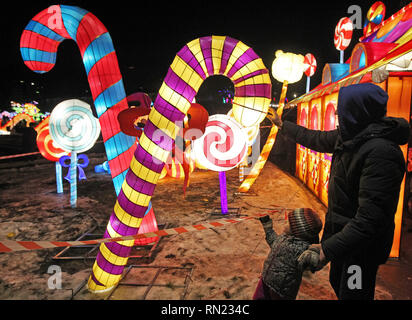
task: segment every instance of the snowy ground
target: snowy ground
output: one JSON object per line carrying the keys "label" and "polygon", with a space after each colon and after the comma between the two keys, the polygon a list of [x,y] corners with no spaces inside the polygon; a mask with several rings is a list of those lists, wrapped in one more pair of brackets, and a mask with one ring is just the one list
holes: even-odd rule
{"label": "snowy ground", "polygon": [[[142,299],[144,294],[147,299],[221,299],[246,300],[252,297],[265,259],[269,251],[261,225],[257,220],[250,220],[229,226],[162,238],[149,258],[129,259],[129,264],[141,266],[133,269],[124,280],[141,284],[150,284],[160,267],[178,267],[187,269],[164,269],[159,275],[153,287],[137,286],[118,287],[109,298],[114,299]],[[56,190],[54,164],[38,157],[29,162],[17,159],[11,164],[0,163],[0,239],[29,240],[74,240],[93,228],[103,233],[116,199],[110,175],[94,173],[94,166],[105,161],[105,154],[89,154],[90,164],[86,170],[87,180],[78,183],[78,205],[76,209],[69,208],[69,184],[64,182],[64,195],[57,195]],[[108,295],[97,295],[89,293],[83,283],[88,278],[94,259],[58,260],[52,258],[63,249],[45,249],[32,251],[0,254],[0,299],[71,299],[74,291],[76,300],[108,299]],[[173,227],[191,225],[220,218],[211,215],[211,211],[220,205],[218,176],[217,172],[195,171],[191,177],[191,183],[184,200],[182,189],[183,181],[167,178],[158,183],[152,201],[158,224]],[[251,191],[251,195],[242,197],[235,194],[239,185],[237,169],[227,172],[227,182],[229,207],[240,208],[240,213],[245,215],[268,212],[277,209],[303,207],[311,207],[323,216],[327,210],[300,181],[278,169],[274,164],[268,162]],[[298,299],[304,300],[323,299],[335,299],[333,291],[328,283],[328,266],[316,274],[305,273]],[[58,265],[62,271],[62,289],[49,289],[48,282],[51,275],[47,273],[49,266]],[[378,280],[376,299],[392,299],[391,284]],[[271,212],[275,228],[279,232],[286,222],[283,211]],[[191,277],[185,277],[191,272]]]}

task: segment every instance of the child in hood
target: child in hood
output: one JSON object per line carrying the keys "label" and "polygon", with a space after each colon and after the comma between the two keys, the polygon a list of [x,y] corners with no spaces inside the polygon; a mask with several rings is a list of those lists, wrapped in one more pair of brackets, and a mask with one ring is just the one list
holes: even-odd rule
{"label": "child in hood", "polygon": [[322,228],[322,222],[317,213],[308,208],[300,208],[292,211],[288,212],[288,225],[282,234],[278,235],[273,229],[273,223],[269,216],[259,218],[265,232],[267,242],[271,248],[269,255],[265,261],[262,274],[253,297],[254,300],[295,300],[301,283],[303,270],[299,267],[298,260],[299,256],[313,244],[319,243],[319,233]]}

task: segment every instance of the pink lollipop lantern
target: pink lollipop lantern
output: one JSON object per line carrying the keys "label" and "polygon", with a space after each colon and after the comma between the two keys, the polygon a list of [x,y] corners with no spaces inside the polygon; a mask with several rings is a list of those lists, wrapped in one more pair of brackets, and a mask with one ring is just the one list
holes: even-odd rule
{"label": "pink lollipop lantern", "polygon": [[310,77],[313,76],[316,71],[317,65],[316,59],[315,58],[313,54],[309,53],[305,55],[304,62],[304,70],[305,74],[307,77],[306,89],[306,93],[308,93],[310,90]]}
{"label": "pink lollipop lantern", "polygon": [[345,17],[340,19],[335,29],[334,40],[334,42],[336,49],[340,51],[340,63],[343,63],[344,59],[344,51],[349,45],[350,44],[353,32],[353,24],[352,22],[349,18]]}

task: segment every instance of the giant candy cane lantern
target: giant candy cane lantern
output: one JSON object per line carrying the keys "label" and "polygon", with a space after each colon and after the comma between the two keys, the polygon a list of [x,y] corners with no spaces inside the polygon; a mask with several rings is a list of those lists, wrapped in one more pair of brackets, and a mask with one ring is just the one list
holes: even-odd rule
{"label": "giant candy cane lantern", "polygon": [[[122,188],[125,192],[120,192],[105,236],[136,234],[139,227],[139,222],[150,200],[179,128],[175,123],[183,121],[184,117],[201,85],[206,78],[213,75],[224,75],[231,79],[235,86],[234,108],[233,112],[235,119],[243,125],[250,126],[258,124],[265,118],[269,106],[271,94],[271,84],[268,72],[262,61],[251,48],[239,41],[228,37],[214,36],[208,36],[191,41],[178,52],[170,67],[158,94],[131,163]],[[88,284],[89,289],[93,291],[101,291],[109,289],[117,284],[120,279],[130,251],[130,243],[126,242],[102,244]],[[115,217],[121,217],[121,223],[111,224]],[[164,133],[161,140],[158,134],[159,130]],[[121,208],[128,208],[127,212]]]}
{"label": "giant candy cane lantern", "polygon": [[[182,122],[200,86],[207,77],[214,75],[224,75],[232,80],[236,88],[233,112],[234,118],[244,126],[258,125],[266,115],[271,97],[271,85],[269,73],[262,61],[251,48],[239,41],[228,37],[211,36],[193,40],[180,50],[174,60],[161,87],[138,145],[130,163],[128,155],[132,151],[134,139],[121,134],[116,114],[127,107],[124,91],[116,57],[107,31],[97,18],[83,9],[67,6],[58,6],[62,12],[53,22],[61,28],[52,30],[46,26],[52,15],[45,10],[33,18],[24,32],[21,40],[22,52],[26,65],[35,71],[46,72],[53,67],[58,44],[65,39],[72,39],[76,40],[82,54],[102,130],[111,171],[115,183],[122,181],[121,188],[104,237],[135,235],[138,231],[165,162],[172,148],[172,144],[179,129],[174,122]],[[130,252],[133,241],[102,243],[88,283],[89,290],[96,292],[109,289],[118,283]],[[106,40],[108,44],[96,51],[96,44]],[[127,172],[124,180],[116,176]],[[109,68],[103,73],[98,72],[104,67]],[[159,130],[164,133],[161,140],[158,134]],[[113,159],[119,167],[112,166]]]}
{"label": "giant candy cane lantern", "polygon": [[66,39],[72,39],[76,42],[82,56],[96,110],[102,130],[102,134],[115,189],[118,194],[129,166],[135,147],[135,139],[122,133],[117,118],[118,113],[128,107],[121,74],[119,68],[117,58],[110,35],[105,27],[92,13],[77,7],[61,5],[56,5],[43,10],[30,21],[23,32],[20,43],[21,53],[25,64],[32,70],[38,73],[44,73],[50,71],[55,65],[58,47],[60,43]]}
{"label": "giant candy cane lantern", "polygon": [[[107,30],[97,17],[85,10],[77,7],[61,5],[54,5],[36,15],[28,24],[22,34],[20,44],[22,57],[27,67],[38,73],[44,73],[50,71],[55,65],[58,47],[64,39],[71,39],[76,42],[80,51],[86,71],[94,103],[99,120],[113,183],[117,196],[121,191],[121,187],[124,180],[136,147],[135,138],[124,134],[121,130],[117,117],[121,111],[127,109],[128,105],[117,58],[111,38]],[[157,230],[157,225],[151,206],[149,206],[142,226],[151,225],[154,229],[149,231]]]}

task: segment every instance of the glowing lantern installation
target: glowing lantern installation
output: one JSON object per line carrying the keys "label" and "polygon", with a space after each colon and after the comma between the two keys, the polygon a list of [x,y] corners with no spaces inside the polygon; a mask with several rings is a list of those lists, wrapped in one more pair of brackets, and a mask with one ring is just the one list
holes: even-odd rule
{"label": "glowing lantern installation", "polygon": [[1,131],[9,132],[9,130],[13,129],[18,123],[24,120],[25,122],[26,120],[26,126],[29,127],[30,123],[32,123],[36,121],[29,115],[25,113],[19,113],[14,116],[6,123],[2,126],[0,128]]}
{"label": "glowing lantern installation", "polygon": [[70,174],[70,203],[73,208],[76,207],[77,197],[77,177],[78,159],[77,154],[84,152],[93,147],[100,134],[100,126],[98,121],[93,115],[90,105],[80,100],[74,99],[61,102],[54,108],[50,116],[49,125],[50,133],[55,144],[62,149],[71,153]]}
{"label": "glowing lantern installation", "polygon": [[36,140],[37,146],[42,156],[48,160],[55,162],[56,172],[56,179],[57,193],[59,194],[63,193],[62,174],[62,168],[59,159],[62,157],[71,154],[62,149],[57,147],[54,143],[49,130],[49,122],[50,116],[47,116],[35,129],[37,132],[37,136]]}
{"label": "glowing lantern installation", "polygon": [[[308,187],[316,194],[319,195],[319,191],[320,167],[320,153],[309,149],[307,149],[308,172],[307,183]],[[313,100],[310,105],[309,112],[309,129],[316,130],[321,130],[321,100]]]}
{"label": "glowing lantern installation", "polygon": [[310,79],[314,74],[316,72],[317,64],[315,57],[311,54],[309,53],[305,55],[304,62],[304,70],[305,74],[307,77],[306,89],[306,93],[308,93],[310,90]]}
{"label": "glowing lantern installation", "polygon": [[[307,155],[308,151],[307,148],[301,145],[297,144],[296,153],[296,173],[298,177],[301,181],[306,182],[307,180]],[[302,102],[301,108],[298,109],[298,124],[303,127],[308,128],[309,121],[309,108],[307,103],[303,104]]]}
{"label": "glowing lantern installation", "polygon": [[[105,27],[98,18],[88,11],[78,7],[62,5],[54,5],[38,13],[28,24],[22,34],[20,41],[20,49],[24,62],[28,68],[37,73],[44,73],[50,71],[55,66],[58,46],[66,39],[71,39],[76,42],[82,57],[93,99],[96,112],[99,119],[102,134],[115,192],[119,196],[134,152],[136,148],[135,137],[128,136],[121,132],[117,117],[120,112],[128,108],[126,96],[115,50],[109,33]],[[143,220],[142,224],[154,225],[156,222]]]}
{"label": "glowing lantern installation", "polygon": [[222,214],[228,214],[227,200],[226,177],[225,172],[238,166],[243,160],[247,154],[248,147],[247,142],[248,138],[240,125],[228,115],[217,114],[209,117],[209,122],[207,123],[205,132],[203,136],[193,142],[193,151],[201,165],[211,170],[219,172],[220,189]]}
{"label": "glowing lantern installation", "polygon": [[[246,127],[242,127],[242,131],[246,134],[247,138],[248,151],[243,160],[239,165],[239,181],[243,183],[245,175],[245,170],[248,166],[248,158],[249,156],[252,152],[252,145],[256,142],[257,138],[260,133],[260,127],[261,126],[257,125],[256,126]],[[232,110],[230,110],[227,115],[233,118],[234,119]]]}
{"label": "glowing lantern installation", "polygon": [[118,65],[117,58],[110,35],[105,27],[92,13],[77,7],[61,5],[55,5],[44,10],[35,16],[26,27],[22,34],[20,42],[20,49],[25,65],[37,73],[44,73],[50,71],[55,66],[58,46],[66,39],[71,39],[76,42],[80,51],[83,61],[95,106],[100,123],[107,156],[116,192],[118,194],[126,174],[135,147],[133,138],[122,133],[117,120],[117,114],[128,107],[121,74]]}
{"label": "glowing lantern installation", "polygon": [[[262,61],[253,50],[238,40],[223,36],[209,36],[193,40],[178,52],[168,72],[160,89],[138,145],[134,144],[135,139],[121,133],[117,119],[117,114],[128,107],[126,102],[123,85],[116,57],[110,37],[106,29],[94,15],[80,8],[68,6],[54,6],[39,13],[28,25],[21,38],[21,51],[26,64],[34,71],[45,72],[54,66],[58,44],[65,39],[75,39],[82,54],[97,113],[101,126],[110,168],[118,197],[104,236],[105,238],[132,235],[137,233],[147,210],[156,185],[172,147],[179,128],[175,125],[175,121],[182,121],[203,81],[211,75],[224,75],[231,79],[235,86],[234,110],[234,118],[244,126],[258,125],[265,118],[271,98],[271,84],[268,72]],[[116,285],[120,279],[134,241],[124,241],[101,244],[88,285],[89,290],[95,292],[107,290]],[[154,133],[159,129],[164,131],[166,138],[156,144],[153,140]],[[54,31],[47,27],[49,20],[55,21]],[[134,156],[130,156],[134,149]]]}
{"label": "glowing lantern installation", "polygon": [[[293,83],[299,81],[302,77],[304,70],[304,56],[291,53],[285,53],[281,50],[277,50],[275,55],[277,55],[272,65],[272,74],[275,79],[283,84],[278,109],[276,111],[280,118],[282,116],[288,83]],[[254,165],[250,173],[239,188],[239,192],[247,192],[257,178],[264,166],[267,160],[271,150],[275,142],[278,130],[278,128],[273,124],[267,140],[257,161]]]}
{"label": "glowing lantern installation", "polygon": [[[323,114],[322,129],[324,131],[328,131],[336,129],[336,117],[335,113],[337,106],[338,93],[334,93],[325,97],[322,114]],[[328,205],[328,198],[327,200],[329,182],[330,170],[332,155],[325,153],[320,155],[321,160],[320,177],[320,184],[319,197],[322,202],[326,205]]]}
{"label": "glowing lantern installation", "polygon": [[367,13],[364,26],[363,32],[364,36],[366,36],[370,34],[376,26],[382,23],[385,17],[386,10],[386,6],[380,1],[376,1],[370,8]]}
{"label": "glowing lantern installation", "polygon": [[[270,101],[271,85],[267,70],[262,61],[251,48],[239,41],[228,37],[216,36],[208,36],[191,41],[178,52],[167,74],[152,108],[148,120],[132,161],[122,188],[128,191],[119,195],[111,221],[117,216],[123,218],[114,225],[109,223],[105,236],[126,235],[135,234],[152,195],[164,165],[173,146],[173,142],[180,128],[175,125],[175,121],[182,121],[203,81],[211,75],[219,74],[227,76],[234,82],[236,94],[234,101],[234,116],[239,123],[245,126],[255,125],[261,122],[266,115]],[[102,244],[88,284],[90,290],[95,291],[107,290],[114,286],[120,279],[131,245],[130,240],[118,243]],[[156,144],[153,140],[154,132],[160,129],[165,133],[164,139]],[[123,209],[119,212],[119,208],[128,208],[127,212]]]}
{"label": "glowing lantern installation", "polygon": [[[209,119],[209,115],[206,109],[201,105],[197,103],[192,103],[189,108],[183,122],[183,128],[179,131],[178,135],[180,139],[180,143],[175,143],[174,153],[176,157],[176,151],[181,152],[177,154],[176,160],[181,163],[183,171],[184,179],[183,193],[185,197],[187,187],[189,186],[190,174],[195,170],[195,161],[191,155],[193,142],[204,134]],[[173,168],[172,170],[172,176],[173,174]]]}
{"label": "glowing lantern installation", "polygon": [[353,24],[352,22],[349,18],[345,17],[340,19],[335,29],[334,40],[334,42],[336,49],[340,51],[340,63],[343,64],[344,62],[344,51],[349,45],[350,44],[353,32]]}

